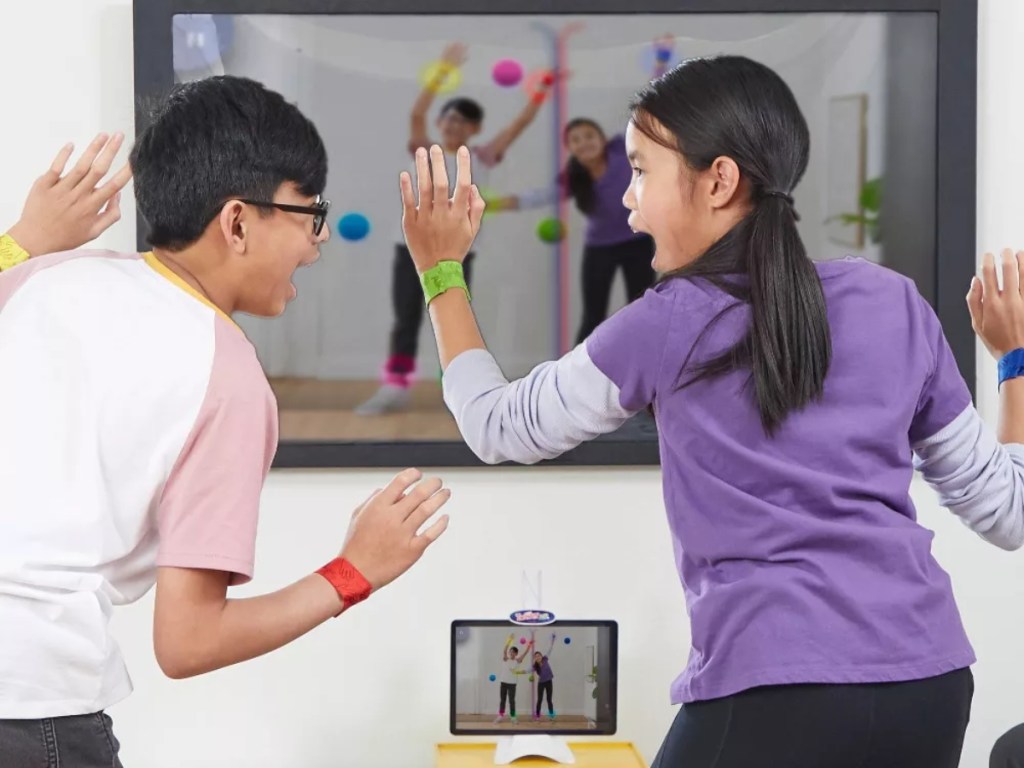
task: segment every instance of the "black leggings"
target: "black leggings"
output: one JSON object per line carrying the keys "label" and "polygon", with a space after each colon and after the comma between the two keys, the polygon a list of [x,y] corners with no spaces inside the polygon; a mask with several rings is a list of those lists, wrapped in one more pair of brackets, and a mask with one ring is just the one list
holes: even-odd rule
{"label": "black leggings", "polygon": [[[423,319],[425,303],[420,278],[406,245],[396,245],[392,271],[391,293],[393,314],[393,323],[390,335],[388,370],[393,373],[412,373],[412,361],[417,357],[419,334]],[[463,270],[467,285],[471,285],[472,262],[475,254],[469,253],[463,263]]]}
{"label": "black leggings", "polygon": [[554,715],[554,710],[552,702],[553,686],[553,680],[549,680],[544,682],[540,682],[538,688],[538,697],[536,703],[535,712],[536,716],[540,716],[542,701],[546,692],[548,710],[549,714]]}
{"label": "black leggings", "polygon": [[865,684],[800,685],[760,687],[724,698],[683,705],[651,768],[912,768],[956,768],[959,763],[974,687],[969,668],[931,678],[901,683]]}
{"label": "black leggings", "polygon": [[1024,723],[1014,727],[1002,735],[996,742],[990,754],[989,768],[1024,768]]}
{"label": "black leggings", "polygon": [[506,696],[509,704],[509,713],[512,718],[516,717],[516,684],[510,684],[502,682],[500,685],[500,700],[499,713],[503,715],[506,710]]}
{"label": "black leggings", "polygon": [[627,300],[631,302],[640,296],[653,284],[655,275],[651,262],[654,255],[654,241],[648,237],[644,237],[605,246],[586,246],[583,253],[582,271],[583,315],[575,343],[582,343],[607,316],[609,298],[616,271],[621,267],[625,279]]}

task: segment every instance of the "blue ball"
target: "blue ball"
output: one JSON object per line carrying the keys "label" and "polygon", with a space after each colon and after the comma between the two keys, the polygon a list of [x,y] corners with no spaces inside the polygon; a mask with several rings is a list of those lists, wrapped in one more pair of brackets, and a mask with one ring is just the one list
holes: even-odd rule
{"label": "blue ball", "polygon": [[339,219],[337,227],[338,233],[344,240],[351,241],[358,241],[364,239],[369,233],[371,228],[368,218],[359,213],[351,212],[344,215]]}
{"label": "blue ball", "polygon": [[496,675],[492,674],[489,676],[489,680],[492,682],[496,681]]}
{"label": "blue ball", "polygon": [[564,640],[564,642],[566,645],[570,644],[571,640],[569,637],[565,637]]}

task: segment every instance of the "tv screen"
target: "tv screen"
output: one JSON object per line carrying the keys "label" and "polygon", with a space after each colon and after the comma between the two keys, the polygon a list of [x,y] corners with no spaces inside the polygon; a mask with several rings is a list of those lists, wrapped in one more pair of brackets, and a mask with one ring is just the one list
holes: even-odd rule
{"label": "tv screen", "polygon": [[[789,84],[811,128],[811,161],[794,194],[801,235],[813,260],[862,257],[909,275],[939,312],[965,377],[973,385],[973,346],[962,298],[974,267],[973,123],[957,124],[955,104],[973,105],[974,92],[951,57],[974,46],[970,23],[950,25],[951,11],[927,0],[892,3],[893,12],[756,13],[747,2],[716,4],[724,12],[626,13],[638,4],[603,2],[600,13],[558,11],[588,7],[584,2],[553,2],[548,13],[515,12],[500,2],[477,15],[454,12],[465,6],[386,2],[375,15],[352,13],[344,1],[310,0],[290,14],[288,3],[269,0],[163,1],[158,8],[136,8],[137,85],[143,126],[146,104],[175,83],[226,73],[257,79],[295,103],[314,121],[328,149],[331,235],[317,264],[296,274],[298,299],[277,319],[237,318],[256,347],[279,401],[283,464],[307,466],[475,463],[443,402],[437,354],[416,276],[402,247],[399,172],[411,169],[411,149],[424,139],[440,143],[463,140],[475,149],[474,174],[490,203],[469,269],[474,306],[484,337],[508,377],[517,377],[583,341],[593,326],[657,279],[650,266],[651,244],[630,232],[614,196],[629,183],[620,149],[631,95],[661,71],[691,57],[738,53],[769,65]],[[562,461],[583,464],[656,463],[657,430],[646,412],[604,438],[570,452]],[[607,203],[587,212],[580,196],[565,197],[569,162],[591,163],[596,152],[608,161],[587,182]],[[546,83],[552,83],[538,109],[529,108]],[[854,9],[878,4],[847,2]]]}
{"label": "tv screen", "polygon": [[492,734],[516,735],[525,733],[609,735],[616,732],[617,676],[617,624],[613,621],[561,621],[542,627],[524,627],[501,621],[461,620],[451,623],[451,658],[450,731],[457,735]]}

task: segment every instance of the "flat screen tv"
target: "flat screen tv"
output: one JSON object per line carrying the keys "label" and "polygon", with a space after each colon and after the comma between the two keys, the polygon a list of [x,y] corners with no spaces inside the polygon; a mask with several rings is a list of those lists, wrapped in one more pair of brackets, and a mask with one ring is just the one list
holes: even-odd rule
{"label": "flat screen tv", "polygon": [[[474,255],[471,290],[483,333],[507,375],[513,377],[565,352],[585,333],[584,303],[599,314],[614,312],[628,300],[625,268],[600,278],[584,258],[584,220],[576,207],[549,194],[568,158],[563,135],[569,120],[589,117],[610,141],[625,130],[629,97],[663,66],[691,57],[727,53],[745,54],[772,67],[789,83],[809,123],[812,139],[809,169],[795,192],[800,230],[812,259],[864,256],[910,276],[937,310],[964,377],[973,389],[975,344],[963,298],[975,265],[976,59],[977,6],[972,0],[393,0],[140,0],[135,3],[135,82],[140,130],[148,120],[148,105],[177,83],[224,73],[251,77],[284,94],[314,120],[328,148],[332,236],[316,266],[297,275],[298,300],[278,319],[238,318],[259,353],[281,407],[281,441],[276,466],[329,467],[479,465],[460,437],[442,399],[436,350],[418,298],[403,294],[398,173],[408,167],[411,112],[418,107],[432,137],[439,131],[454,99],[467,99],[482,112],[475,143],[487,148],[523,114],[544,75],[556,76],[553,94],[521,129],[498,163],[474,176],[492,199],[514,197],[534,204],[487,215]],[[580,447],[552,463],[583,465],[655,464],[658,460],[657,431],[648,414],[640,414],[614,434]],[[449,62],[437,94],[419,97],[444,60]],[[405,387],[398,393],[379,390],[398,365]],[[139,221],[139,248],[146,248],[146,222]]]}

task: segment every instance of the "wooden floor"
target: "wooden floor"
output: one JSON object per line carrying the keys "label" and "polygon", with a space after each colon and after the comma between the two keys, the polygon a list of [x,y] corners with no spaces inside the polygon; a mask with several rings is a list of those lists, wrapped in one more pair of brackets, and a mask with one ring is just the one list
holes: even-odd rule
{"label": "wooden floor", "polygon": [[586,731],[595,729],[593,721],[583,716],[575,715],[564,716],[559,714],[552,720],[543,713],[540,720],[534,720],[531,712],[519,713],[518,723],[513,724],[507,718],[500,723],[495,723],[496,713],[488,715],[462,714],[456,714],[456,728],[470,730],[484,729],[491,730],[506,730],[514,732],[528,732],[532,731],[545,732],[553,729]]}
{"label": "wooden floor", "polygon": [[354,413],[356,407],[373,395],[378,386],[378,381],[347,381],[283,378],[270,381],[278,401],[280,416],[280,439],[285,440],[363,441],[404,441],[461,440],[455,422],[443,403],[440,382],[435,380],[419,382],[413,385],[410,407],[403,412],[376,416],[361,416]]}

